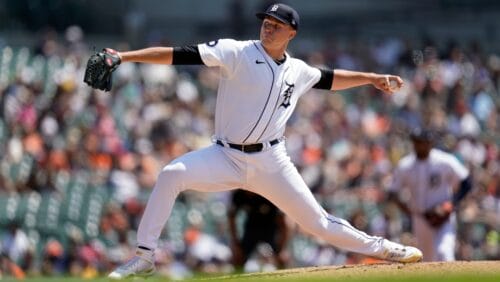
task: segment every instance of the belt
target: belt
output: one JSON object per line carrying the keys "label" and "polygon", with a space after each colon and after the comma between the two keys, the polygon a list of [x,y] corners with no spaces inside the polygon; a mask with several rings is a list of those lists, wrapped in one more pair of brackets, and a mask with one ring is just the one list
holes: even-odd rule
{"label": "belt", "polygon": [[[253,153],[260,152],[265,148],[264,143],[244,144],[240,144],[226,143],[228,147],[247,153]],[[268,142],[269,145],[272,146],[277,144],[281,141],[281,137]],[[216,140],[216,144],[217,144],[224,147],[224,142],[220,141],[221,140]]]}

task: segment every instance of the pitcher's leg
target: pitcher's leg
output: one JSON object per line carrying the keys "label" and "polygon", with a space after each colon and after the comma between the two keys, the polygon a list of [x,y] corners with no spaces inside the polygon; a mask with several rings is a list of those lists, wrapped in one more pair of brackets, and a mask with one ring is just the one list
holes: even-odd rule
{"label": "pitcher's leg", "polygon": [[416,248],[402,245],[392,242],[383,238],[369,235],[355,228],[347,221],[328,214],[317,202],[309,189],[292,163],[281,160],[273,164],[282,167],[278,170],[260,170],[252,179],[249,185],[248,189],[265,197],[272,202],[300,225],[304,229],[335,246],[342,249],[397,262],[415,262],[421,260],[422,256],[421,251]]}
{"label": "pitcher's leg", "polygon": [[155,186],[149,199],[138,229],[137,240],[139,246],[143,246],[151,249],[155,249],[157,245],[157,241],[166,222],[169,217],[176,198],[180,192],[190,189],[205,192],[213,192],[229,190],[236,187],[241,187],[237,170],[234,165],[230,164],[225,154],[221,151],[219,146],[210,146],[210,147],[189,153],[175,160],[170,164],[164,167],[157,179]]}
{"label": "pitcher's leg", "polygon": [[212,146],[201,150],[189,153],[177,159],[163,169],[158,178],[152,193],[149,199],[138,230],[138,247],[136,251],[136,255],[125,263],[121,265],[107,276],[112,279],[122,279],[133,276],[147,276],[153,274],[155,270],[154,257],[154,250],[157,245],[157,241],[166,222],[171,212],[175,199],[180,192],[189,189],[206,192],[212,192],[228,190],[234,187],[241,187],[240,179],[236,162],[229,159],[219,146]]}
{"label": "pitcher's leg", "polygon": [[271,174],[261,174],[252,181],[250,189],[254,192],[258,193],[265,197],[272,202],[286,214],[299,224],[302,228],[335,246],[346,250],[369,255],[377,255],[383,252],[382,244],[383,238],[371,236],[355,228],[345,220],[333,216],[327,213],[318,203],[298,172],[293,165],[289,165],[279,172]]}

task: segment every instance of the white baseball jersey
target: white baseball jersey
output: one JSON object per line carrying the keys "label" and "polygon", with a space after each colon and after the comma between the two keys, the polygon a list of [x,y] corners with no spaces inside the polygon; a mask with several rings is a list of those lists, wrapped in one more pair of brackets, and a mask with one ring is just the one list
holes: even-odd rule
{"label": "white baseball jersey", "polygon": [[401,159],[394,173],[394,177],[393,184],[390,190],[395,191],[405,188],[409,188],[410,196],[409,207],[412,212],[420,214],[440,203],[451,200],[453,196],[453,188],[457,186],[460,181],[466,179],[469,173],[467,169],[453,155],[437,149],[432,149],[427,160],[419,161],[413,153]]}
{"label": "white baseball jersey", "polygon": [[266,53],[259,41],[238,41],[230,39],[223,39],[198,45],[201,57],[205,65],[220,67],[221,78],[219,83],[215,122],[215,134],[216,138],[232,143],[245,144],[265,142],[282,137],[285,130],[285,126],[295,107],[298,99],[320,80],[321,76],[320,70],[309,66],[301,60],[288,56],[285,62],[279,65]]}

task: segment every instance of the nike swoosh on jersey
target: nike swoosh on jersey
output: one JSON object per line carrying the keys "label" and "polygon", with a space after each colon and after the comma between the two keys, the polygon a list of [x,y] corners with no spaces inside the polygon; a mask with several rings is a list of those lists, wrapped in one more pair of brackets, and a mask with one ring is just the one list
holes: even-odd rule
{"label": "nike swoosh on jersey", "polygon": [[257,64],[263,64],[266,62],[257,60],[254,62]]}

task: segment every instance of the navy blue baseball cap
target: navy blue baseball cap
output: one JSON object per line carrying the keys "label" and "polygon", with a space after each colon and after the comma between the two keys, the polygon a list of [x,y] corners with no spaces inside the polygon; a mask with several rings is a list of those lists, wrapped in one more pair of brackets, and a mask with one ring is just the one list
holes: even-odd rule
{"label": "navy blue baseball cap", "polygon": [[256,13],[257,18],[263,20],[267,16],[272,17],[282,22],[291,26],[297,31],[299,24],[299,16],[297,12],[291,7],[287,5],[279,3],[270,5],[265,12],[260,12]]}
{"label": "navy blue baseball cap", "polygon": [[435,141],[436,137],[436,132],[430,129],[417,127],[417,128],[412,129],[410,134],[410,138],[415,141],[426,141],[431,142]]}

